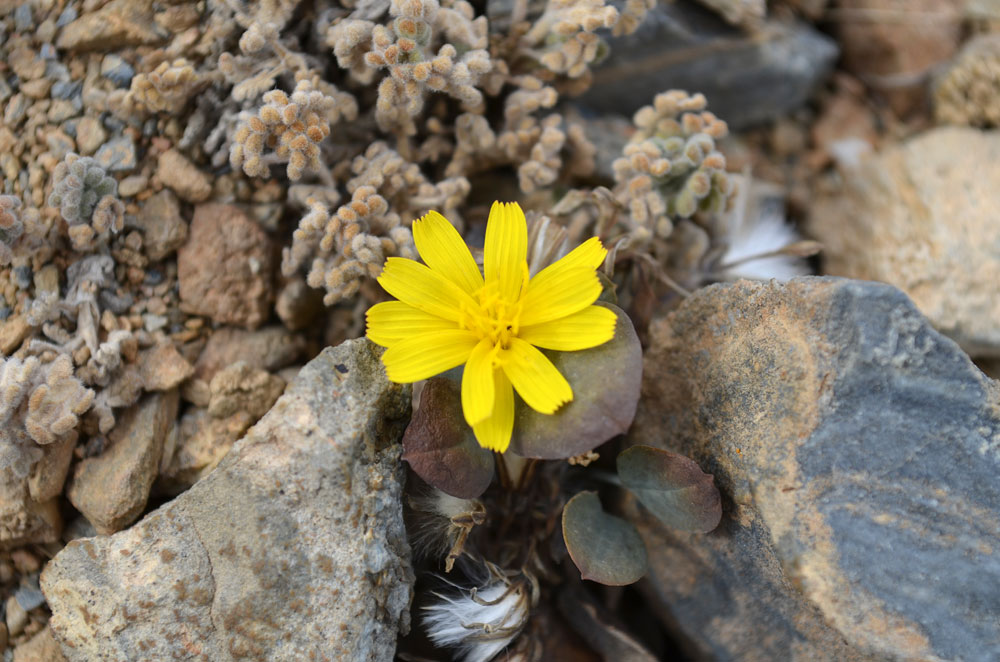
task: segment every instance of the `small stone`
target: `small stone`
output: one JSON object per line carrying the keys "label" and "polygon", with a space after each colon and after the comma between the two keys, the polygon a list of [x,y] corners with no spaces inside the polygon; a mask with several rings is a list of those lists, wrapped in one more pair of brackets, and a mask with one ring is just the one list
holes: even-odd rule
{"label": "small stone", "polygon": [[9,636],[15,637],[21,633],[28,621],[28,614],[26,610],[22,608],[13,595],[7,599],[5,608],[6,618],[6,624]]}
{"label": "small stone", "polygon": [[12,662],[66,662],[59,645],[54,639],[50,627],[46,626],[29,640],[21,644],[14,650]]}
{"label": "small stone", "polygon": [[971,356],[1000,357],[1000,227],[1000,191],[995,184],[1000,180],[1000,132],[942,126],[855,163],[841,163],[843,188],[818,199],[812,207],[808,231],[823,244],[823,269],[829,274],[890,283],[906,292],[937,329],[959,343]]}
{"label": "small stone", "polygon": [[54,82],[50,79],[46,78],[39,78],[22,83],[20,90],[28,97],[35,99],[41,99],[47,97]]}
{"label": "small stone", "polygon": [[131,175],[121,180],[118,188],[119,196],[123,198],[129,197],[133,197],[145,190],[148,185],[148,178],[144,175]]}
{"label": "small stone", "polygon": [[146,313],[142,315],[143,327],[146,331],[151,333],[165,328],[169,322],[168,318],[162,315],[158,315],[150,313]]}
{"label": "small stone", "polygon": [[[80,95],[83,86],[82,82],[76,81],[57,81],[52,85],[51,92],[52,98],[61,101],[69,101]],[[76,109],[79,107],[75,104],[68,104],[72,108]],[[52,115],[52,111],[50,111],[50,118]]]}
{"label": "small stone", "polygon": [[[410,388],[388,382],[375,347],[362,338],[325,350],[311,362],[264,418],[237,442],[212,473],[129,529],[113,536],[72,541],[46,565],[40,582],[53,614],[49,622],[71,662],[120,659],[123,651],[142,651],[142,660],[171,660],[181,640],[197,645],[197,657],[207,660],[345,660],[375,662],[392,659],[400,633],[408,630],[413,577],[402,514],[403,471],[399,441],[409,413]],[[120,617],[126,604],[131,618]]]}
{"label": "small stone", "polygon": [[9,317],[0,324],[0,352],[5,356],[10,356],[21,344],[31,332],[33,328],[28,322],[24,315],[19,314]]}
{"label": "small stone", "polygon": [[194,374],[194,368],[177,350],[173,342],[165,341],[149,349],[143,350],[138,354],[139,372],[145,391],[167,391],[176,387]]}
{"label": "small stone", "polygon": [[34,22],[30,5],[25,3],[20,3],[14,12],[15,29],[19,32],[29,32],[34,26]]}
{"label": "small stone", "polygon": [[306,348],[304,339],[281,326],[271,326],[253,331],[229,327],[219,328],[212,333],[195,364],[195,377],[209,384],[218,371],[239,361],[245,363],[252,368],[275,372],[294,363],[304,356]]}
{"label": "small stone", "polygon": [[153,0],[113,0],[96,11],[89,12],[64,27],[59,34],[56,44],[59,48],[78,51],[97,50],[106,50],[127,46],[151,45],[163,42],[170,36],[154,23]]}
{"label": "small stone", "polygon": [[67,493],[71,502],[93,525],[99,534],[108,534],[120,530],[133,522],[145,508],[152,484],[158,470],[164,439],[170,424],[176,417],[179,399],[176,391],[164,394],[156,393],[145,396],[140,402],[117,415],[117,422],[109,434],[110,447],[99,456],[85,459],[76,466],[73,479]]}
{"label": "small stone", "polygon": [[53,158],[61,160],[70,152],[75,150],[75,141],[63,131],[55,130],[49,132],[46,136],[46,143]]}
{"label": "small stone", "polygon": [[226,418],[216,418],[203,409],[192,408],[183,415],[177,427],[177,445],[157,479],[156,490],[169,495],[179,494],[189,489],[213,471],[235,444],[257,420],[245,412],[237,412]]}
{"label": "small stone", "polygon": [[285,380],[260,369],[255,369],[243,362],[236,362],[215,374],[210,383],[211,395],[207,413],[217,418],[226,418],[238,412],[245,412],[255,420],[267,412],[281,394],[285,387]]}
{"label": "small stone", "polygon": [[90,156],[107,140],[107,133],[99,121],[100,120],[88,115],[83,117],[77,122],[76,135],[77,146],[80,154]]}
{"label": "small stone", "polygon": [[286,283],[279,293],[275,305],[276,312],[286,327],[291,330],[300,330],[306,328],[309,324],[323,308],[322,303],[322,291],[309,287],[302,278],[295,278]]}
{"label": "small stone", "polygon": [[145,250],[151,261],[161,261],[184,244],[188,236],[188,225],[181,216],[180,205],[175,194],[169,190],[163,190],[145,201],[135,219],[135,224],[143,233]]}
{"label": "small stone", "polygon": [[171,148],[160,155],[158,162],[157,176],[163,184],[171,188],[183,199],[189,202],[200,202],[205,200],[211,195],[212,186],[210,177],[199,170],[182,154],[177,149]]}
{"label": "small stone", "polygon": [[58,124],[68,119],[77,115],[77,111],[73,104],[67,100],[58,98],[53,100],[49,108],[47,115],[49,122],[53,124]]}
{"label": "small stone", "polygon": [[202,204],[196,208],[187,243],[178,250],[177,271],[182,311],[209,317],[221,324],[238,324],[252,329],[261,325],[268,317],[273,296],[273,260],[270,237],[237,207],[223,204]]}
{"label": "small stone", "polygon": [[116,172],[132,171],[137,165],[137,148],[133,139],[127,135],[113,139],[109,142],[104,143],[98,150],[94,156],[99,165],[107,171]]}
{"label": "small stone", "polygon": [[109,54],[104,56],[101,66],[101,75],[112,81],[118,88],[128,88],[135,73],[133,68],[126,61],[116,54]]}
{"label": "small stone", "polygon": [[[951,57],[957,49],[963,34],[963,11],[955,0],[840,0],[837,8],[847,16],[859,14],[858,18],[837,21],[833,25],[843,52],[842,65],[886,98],[897,114],[903,115],[925,103],[927,94],[926,79]],[[886,16],[889,20],[876,20],[879,15]],[[901,20],[891,20],[896,15]]]}

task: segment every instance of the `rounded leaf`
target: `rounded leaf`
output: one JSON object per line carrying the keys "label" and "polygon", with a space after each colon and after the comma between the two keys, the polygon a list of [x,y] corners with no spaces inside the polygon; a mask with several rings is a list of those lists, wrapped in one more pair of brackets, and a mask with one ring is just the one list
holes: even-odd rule
{"label": "rounded leaf", "polygon": [[694,461],[682,455],[649,446],[638,445],[624,450],[617,458],[618,473],[623,485],[635,494],[642,504],[666,525],[681,530],[706,533],[714,529],[721,519],[721,498],[712,475],[704,473]]}
{"label": "rounded leaf", "polygon": [[436,377],[427,381],[421,394],[419,408],[413,415],[403,437],[403,459],[427,483],[454,497],[467,499],[479,497],[490,484],[494,471],[494,458],[491,452],[479,446],[462,413],[459,385],[454,381],[445,377]]}
{"label": "rounded leaf", "polygon": [[589,349],[569,352],[543,351],[569,383],[573,391],[573,399],[553,414],[539,414],[518,399],[515,412],[515,423],[510,450],[524,457],[543,459],[564,459],[585,453],[628,429],[634,417],[640,392],[642,369],[642,350],[629,316],[613,305],[600,301],[596,304],[613,310],[618,316],[614,337],[605,344]]}
{"label": "rounded leaf", "polygon": [[606,585],[619,586],[634,583],[645,574],[647,566],[647,551],[640,535],[633,525],[625,520],[604,512],[597,493],[588,491],[577,494],[564,507],[562,517],[562,531],[569,555],[581,573],[582,579],[595,581]]}

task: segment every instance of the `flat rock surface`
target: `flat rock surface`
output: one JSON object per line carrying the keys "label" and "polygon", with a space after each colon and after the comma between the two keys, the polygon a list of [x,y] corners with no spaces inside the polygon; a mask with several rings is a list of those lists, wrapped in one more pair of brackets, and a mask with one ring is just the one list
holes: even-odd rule
{"label": "flat rock surface", "polygon": [[413,578],[402,518],[402,468],[398,441],[409,412],[410,388],[387,382],[375,346],[362,338],[326,350],[306,366],[271,410],[228,454],[214,473],[125,532],[109,537],[73,541],[44,568],[41,585],[53,613],[50,624],[69,662],[179,660],[226,662],[237,660],[390,662],[398,634],[409,629],[409,606]]}
{"label": "flat rock surface", "polygon": [[843,168],[844,188],[818,200],[811,213],[808,231],[825,246],[822,255],[825,271],[830,274],[891,283],[906,292],[937,329],[951,337],[973,356],[1000,356],[1000,222],[1000,187],[1000,132],[952,127],[935,129]]}
{"label": "flat rock surface", "polygon": [[630,436],[633,442],[671,448],[692,457],[714,476],[723,496],[724,518],[718,530],[706,536],[671,533],[634,509],[650,551],[651,573],[643,588],[662,618],[684,638],[695,655],[715,660],[957,660],[984,662],[1000,658],[1000,482],[1000,385],[984,376],[954,342],[935,331],[907,297],[891,286],[832,278],[803,278],[784,285],[743,282],[698,290],[679,310],[653,327],[645,364],[644,395]]}
{"label": "flat rock surface", "polygon": [[232,205],[213,203],[206,203],[196,208],[187,243],[178,250],[177,261],[179,291],[182,307],[187,312],[207,316],[221,324],[234,324],[254,329],[267,320],[273,295],[272,288],[273,259],[269,236],[240,209]]}

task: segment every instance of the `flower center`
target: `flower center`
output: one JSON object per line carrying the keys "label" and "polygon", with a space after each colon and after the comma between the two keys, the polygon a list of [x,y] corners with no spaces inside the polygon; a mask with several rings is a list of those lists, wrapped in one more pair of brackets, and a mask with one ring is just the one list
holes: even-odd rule
{"label": "flower center", "polygon": [[473,331],[482,339],[488,339],[497,348],[508,349],[512,338],[517,336],[521,311],[521,301],[509,302],[501,295],[495,283],[488,283],[474,295],[478,306],[464,306],[461,312],[460,326]]}

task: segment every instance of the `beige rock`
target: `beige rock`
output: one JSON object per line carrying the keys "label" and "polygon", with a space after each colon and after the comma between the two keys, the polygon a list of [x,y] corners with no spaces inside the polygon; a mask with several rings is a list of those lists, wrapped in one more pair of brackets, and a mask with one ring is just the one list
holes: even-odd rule
{"label": "beige rock", "polygon": [[188,235],[188,225],[181,215],[179,202],[173,192],[165,189],[145,201],[136,218],[136,224],[143,233],[145,251],[151,260],[158,261],[168,256],[185,243]]}
{"label": "beige rock", "polygon": [[0,323],[0,352],[5,356],[9,356],[17,349],[32,330],[32,326],[28,322],[24,315],[19,314],[12,316]]}
{"label": "beige rock", "polygon": [[154,24],[153,0],[113,0],[97,11],[85,13],[79,18],[66,26],[60,32],[56,42],[57,48],[80,51],[93,50],[105,50],[118,47],[156,44],[165,41],[169,35]]}
{"label": "beige rock", "polygon": [[839,0],[836,26],[845,67],[887,98],[897,113],[905,114],[924,102],[927,95],[926,84],[933,69],[950,58],[958,48],[962,34],[964,0]]}
{"label": "beige rock", "polygon": [[829,274],[890,283],[906,292],[937,329],[954,339],[972,356],[1000,356],[1000,241],[1000,187],[1000,132],[986,132],[965,128],[939,128],[863,160],[857,167],[844,169],[844,187],[816,201],[807,230],[823,244],[824,271]]}
{"label": "beige rock", "polygon": [[282,326],[271,326],[253,331],[229,327],[219,328],[213,332],[195,364],[195,376],[209,384],[219,370],[238,361],[244,362],[250,367],[273,372],[294,363],[304,356],[306,347],[302,337],[292,333]]}
{"label": "beige rock", "polygon": [[175,191],[179,197],[189,202],[201,202],[209,198],[212,191],[212,183],[210,177],[201,171],[178,150],[172,148],[160,154],[156,174],[162,183]]}
{"label": "beige rock", "polygon": [[88,115],[81,118],[77,124],[77,130],[76,141],[80,154],[87,156],[94,154],[101,145],[106,141],[108,136],[106,131],[97,118]]}
{"label": "beige rock", "polygon": [[172,341],[165,341],[151,348],[141,351],[138,360],[139,372],[145,391],[168,391],[176,387],[194,374],[194,368],[178,351]]}
{"label": "beige rock", "polygon": [[282,378],[259,369],[254,369],[244,362],[237,362],[216,373],[210,383],[211,395],[207,413],[217,418],[226,418],[238,412],[245,412],[255,420],[267,412],[281,394],[286,384]]}
{"label": "beige rock", "polygon": [[278,295],[275,305],[275,309],[278,316],[287,328],[294,331],[306,328],[323,308],[322,300],[323,296],[322,291],[308,286],[303,278],[294,278],[284,285]]}
{"label": "beige rock", "polygon": [[303,370],[300,378],[209,476],[129,529],[113,536],[72,541],[45,567],[40,584],[53,613],[50,624],[69,662],[130,659],[169,660],[181,649],[191,658],[223,662],[239,660],[349,660],[353,662],[387,662],[393,658],[398,636],[408,630],[413,577],[402,519],[402,471],[399,440],[409,412],[410,388],[387,382],[375,348],[363,339],[325,350]]}
{"label": "beige rock", "polygon": [[5,615],[6,625],[9,636],[15,637],[21,633],[28,621],[28,613],[22,608],[12,594],[7,600],[5,604]]}
{"label": "beige rock", "polygon": [[176,390],[168,393],[154,393],[147,396],[118,416],[117,422],[109,435],[110,447],[97,457],[85,459],[76,466],[68,492],[69,500],[94,526],[99,533],[106,534],[120,530],[133,522],[144,509],[159,466],[164,439],[171,423],[176,418],[179,398]]}
{"label": "beige rock", "polygon": [[77,441],[77,435],[73,433],[52,443],[41,447],[42,457],[34,467],[28,481],[29,495],[36,502],[44,502],[59,496],[62,492],[73,455],[73,451]]}
{"label": "beige rock", "polygon": [[182,308],[190,313],[207,316],[222,324],[236,324],[253,329],[261,325],[268,317],[273,296],[273,258],[270,240],[266,233],[237,207],[223,204],[202,204],[196,208],[187,243],[178,250],[177,262],[180,299]]}
{"label": "beige rock", "polygon": [[241,438],[257,419],[244,412],[237,412],[225,418],[216,418],[203,409],[192,408],[182,416],[177,427],[176,447],[172,451],[168,461],[162,468],[157,483],[158,491],[168,494],[180,494],[209,474],[229,452],[237,440]]}
{"label": "beige rock", "polygon": [[66,658],[62,654],[59,644],[55,641],[50,628],[46,626],[28,641],[19,645],[13,652],[13,662],[65,662]]}

